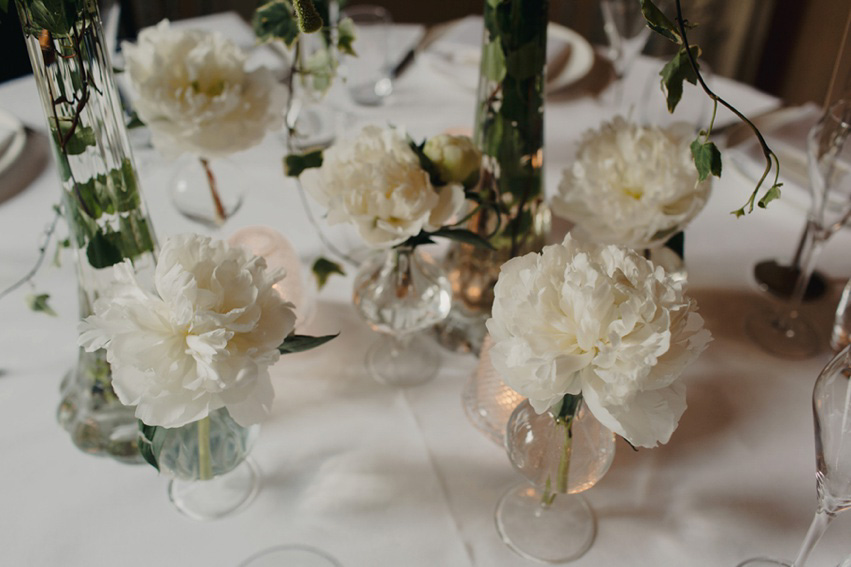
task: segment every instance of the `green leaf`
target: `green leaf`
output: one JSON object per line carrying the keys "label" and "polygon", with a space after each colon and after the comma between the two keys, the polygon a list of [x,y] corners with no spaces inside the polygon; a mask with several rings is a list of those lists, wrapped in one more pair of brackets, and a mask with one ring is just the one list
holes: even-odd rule
{"label": "green leaf", "polygon": [[289,154],[284,159],[284,171],[286,176],[291,177],[299,177],[303,171],[307,169],[321,167],[323,160],[323,152],[321,149],[302,154]]}
{"label": "green leaf", "polygon": [[346,275],[341,265],[323,257],[319,257],[314,263],[312,267],[312,271],[317,281],[318,288],[321,290],[325,285],[329,277],[333,274],[338,274],[342,276]]}
{"label": "green leaf", "polygon": [[679,32],[674,23],[650,0],[641,0],[641,7],[642,13],[648,25],[652,30],[673,42],[681,45],[683,42]]}
{"label": "green leaf", "polygon": [[702,143],[699,138],[693,141],[690,146],[695,165],[698,171],[700,181],[704,181],[711,174],[717,177],[721,177],[722,168],[721,153],[713,142],[710,141]]}
{"label": "green leaf", "polygon": [[[71,119],[59,118],[57,127],[57,120],[52,117],[49,120],[49,125],[58,145],[61,147],[62,140],[67,139],[64,151],[67,155],[78,155],[84,153],[87,147],[95,146],[96,141],[93,127],[81,126],[76,123],[76,127]],[[73,127],[73,133],[68,137]]]}
{"label": "green leaf", "polygon": [[498,41],[490,41],[482,47],[482,73],[490,80],[498,82],[502,81],[506,74],[506,66],[505,57],[501,46]]}
{"label": "green leaf", "polygon": [[582,395],[565,394],[563,398],[559,403],[558,408],[554,407],[553,412],[557,418],[566,419],[574,417],[582,400]]}
{"label": "green leaf", "polygon": [[133,211],[137,209],[141,203],[141,198],[138,189],[136,172],[130,159],[125,158],[120,167],[114,169],[109,172],[109,178],[112,183],[111,192],[115,197],[115,208],[117,212],[124,212]]}
{"label": "green leaf", "polygon": [[278,348],[279,351],[282,355],[307,351],[320,346],[339,336],[339,332],[337,334],[318,337],[290,334]]}
{"label": "green leaf", "polygon": [[429,234],[434,237],[443,237],[452,240],[468,244],[476,247],[496,250],[490,242],[479,235],[469,230],[465,229],[442,228]]}
{"label": "green leaf", "polygon": [[29,308],[35,312],[42,312],[51,316],[57,316],[57,313],[49,306],[48,302],[50,297],[49,294],[29,294],[25,299]]}
{"label": "green leaf", "polygon": [[67,36],[73,28],[84,5],[85,0],[27,0],[26,4],[28,4],[34,25],[45,29],[55,36]]}
{"label": "green leaf", "polygon": [[7,12],[8,10],[8,0],[0,0],[0,10],[4,11],[2,12]]}
{"label": "green leaf", "polygon": [[356,39],[356,28],[351,18],[343,18],[337,25],[338,38],[337,41],[337,47],[340,52],[352,56],[358,56],[353,45]]}
{"label": "green leaf", "polygon": [[[683,81],[687,81],[693,84],[697,84],[697,74],[691,63],[685,48],[681,48],[678,52],[663,68],[659,75],[662,77],[662,85],[663,89],[666,93],[667,105],[669,112],[673,113],[682,96],[683,90]],[[701,52],[699,46],[693,45],[690,50],[696,62]]]}
{"label": "green leaf", "polygon": [[734,214],[736,218],[740,218],[746,214],[745,211],[744,206],[730,213]]}
{"label": "green leaf", "polygon": [[69,237],[62,240],[58,240],[52,262],[55,267],[61,267],[61,254],[63,249],[70,248],[71,244]]}
{"label": "green leaf", "polygon": [[292,5],[286,0],[272,0],[259,7],[255,12],[252,23],[255,34],[260,42],[265,42],[276,40],[281,40],[288,46],[292,46],[300,33],[296,17]]}
{"label": "green leaf", "polygon": [[165,436],[160,430],[161,428],[157,426],[148,426],[138,419],[139,435],[137,439],[137,443],[140,453],[145,460],[158,471],[160,470],[157,457],[161,451]]}
{"label": "green leaf", "polygon": [[305,33],[314,33],[320,30],[324,24],[323,20],[315,6],[313,0],[293,0],[294,5],[299,27]]}
{"label": "green leaf", "polygon": [[545,52],[545,44],[541,45],[536,38],[511,51],[505,58],[505,65],[507,74],[518,80],[523,80],[536,76],[537,70],[541,68],[546,57]]}
{"label": "green leaf", "polygon": [[784,184],[780,183],[777,183],[770,188],[758,202],[758,206],[761,208],[766,208],[769,203],[781,197],[781,192],[780,187]]}
{"label": "green leaf", "polygon": [[136,111],[133,111],[130,115],[128,120],[126,124],[126,129],[133,129],[143,127],[147,125],[143,122]]}
{"label": "green leaf", "polygon": [[[120,250],[114,242],[114,238],[107,237],[101,229],[98,229],[89,242],[86,248],[86,254],[89,264],[96,269],[102,269],[120,263],[124,258]],[[116,234],[110,232],[110,236]]]}

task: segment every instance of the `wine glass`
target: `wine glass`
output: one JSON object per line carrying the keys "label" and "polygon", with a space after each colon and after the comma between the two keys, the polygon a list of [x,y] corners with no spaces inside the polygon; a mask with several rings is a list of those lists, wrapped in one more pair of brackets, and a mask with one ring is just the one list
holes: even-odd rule
{"label": "wine glass", "polygon": [[802,567],[831,522],[839,513],[851,508],[851,380],[851,347],[846,347],[829,362],[816,380],[813,395],[816,457],[817,509],[813,520],[795,560],[791,563],[781,560],[762,558],[745,561],[739,567],[775,566]]}
{"label": "wine glass", "polygon": [[612,103],[617,106],[621,105],[623,94],[623,80],[630,66],[638,55],[643,49],[649,38],[651,29],[647,26],[641,10],[640,2],[633,0],[601,0],[600,4],[604,22],[604,30],[610,45],[609,52],[615,75],[615,82],[612,88]]}
{"label": "wine glass", "polygon": [[768,353],[787,358],[804,358],[817,354],[821,345],[819,335],[809,322],[800,316],[799,310],[817,259],[826,240],[843,226],[851,213],[851,143],[846,143],[851,132],[851,100],[843,99],[835,103],[811,129],[808,135],[808,166],[812,202],[807,221],[804,244],[801,255],[801,266],[792,295],[787,303],[778,312],[762,311],[752,314],[746,322],[746,329],[752,340]]}

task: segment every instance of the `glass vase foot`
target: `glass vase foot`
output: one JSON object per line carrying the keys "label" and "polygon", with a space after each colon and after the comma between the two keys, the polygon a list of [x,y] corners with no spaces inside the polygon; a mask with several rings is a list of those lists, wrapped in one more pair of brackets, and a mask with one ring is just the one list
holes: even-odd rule
{"label": "glass vase foot", "polygon": [[751,314],[745,322],[745,329],[750,339],[766,352],[778,357],[792,359],[804,359],[817,355],[823,345],[818,333],[807,320],[799,316],[793,316],[785,317],[768,309],[762,309]]}
{"label": "glass vase foot", "polygon": [[772,558],[762,557],[750,559],[741,563],[736,567],[793,567],[791,562]]}
{"label": "glass vase foot", "polygon": [[501,498],[496,508],[496,523],[499,534],[508,547],[524,558],[547,564],[558,564],[573,561],[585,554],[593,542],[596,535],[596,518],[585,498],[579,495],[560,494],[548,505],[541,504],[545,496],[541,491],[526,483],[521,483],[510,488]]}
{"label": "glass vase foot", "polygon": [[341,567],[340,563],[333,557],[318,549],[304,545],[293,544],[273,547],[259,552],[241,563],[239,567]]}
{"label": "glass vase foot", "polygon": [[192,480],[174,479],[169,483],[168,492],[171,502],[181,513],[195,520],[211,520],[223,517],[232,513],[251,502],[259,490],[259,474],[255,465],[251,459],[246,459],[228,473],[216,476],[209,480]]}
{"label": "glass vase foot", "polygon": [[401,340],[388,336],[383,336],[376,341],[368,351],[366,357],[366,366],[369,373],[376,381],[386,385],[400,387],[410,387],[419,385],[429,381],[435,377],[440,366],[440,354],[431,341],[421,334],[406,337]]}

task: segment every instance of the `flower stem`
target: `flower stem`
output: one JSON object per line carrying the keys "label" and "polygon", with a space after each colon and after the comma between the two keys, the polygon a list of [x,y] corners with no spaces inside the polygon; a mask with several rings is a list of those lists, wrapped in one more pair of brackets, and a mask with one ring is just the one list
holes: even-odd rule
{"label": "flower stem", "polygon": [[541,505],[545,507],[551,506],[555,499],[556,495],[560,493],[564,494],[568,494],[569,469],[572,452],[572,427],[574,416],[572,415],[565,417],[557,417],[555,426],[563,428],[564,438],[561,454],[556,476],[556,484],[555,491],[552,491],[551,483],[549,477],[542,496]]}
{"label": "flower stem", "polygon": [[210,445],[210,423],[209,416],[207,416],[197,422],[198,447],[199,467],[199,480],[209,480],[213,478]]}
{"label": "flower stem", "polygon": [[205,158],[200,158],[200,162],[204,168],[214,205],[217,223],[218,224],[223,224],[227,219],[227,214],[219,195],[217,188],[217,183],[213,172],[210,166],[209,161]]}

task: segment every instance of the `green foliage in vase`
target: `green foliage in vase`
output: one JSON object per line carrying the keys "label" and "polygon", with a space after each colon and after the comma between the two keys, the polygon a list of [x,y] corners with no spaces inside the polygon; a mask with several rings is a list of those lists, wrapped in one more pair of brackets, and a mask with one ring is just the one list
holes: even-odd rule
{"label": "green foliage in vase", "polygon": [[476,124],[476,144],[482,150],[485,174],[482,186],[485,191],[492,190],[496,193],[483,198],[497,204],[507,222],[495,235],[498,247],[508,240],[513,251],[517,249],[519,240],[530,230],[533,216],[529,206],[542,196],[542,170],[544,83],[543,69],[546,58],[546,31],[548,8],[548,0],[487,0],[484,7],[485,41],[483,45],[480,86],[480,105],[477,109]]}
{"label": "green foliage in vase", "polygon": [[[690,44],[687,37],[688,30],[695,27],[683,17],[680,0],[675,0],[676,16],[673,21],[667,16],[650,0],[640,0],[643,14],[648,26],[655,32],[678,46],[678,51],[660,72],[662,89],[665,93],[669,112],[674,112],[682,96],[684,80],[700,86],[713,102],[713,113],[708,128],[701,131],[691,145],[691,151],[701,182],[711,175],[720,177],[722,170],[722,159],[720,151],[710,138],[719,104],[727,108],[752,129],[760,144],[766,163],[763,173],[745,204],[731,213],[738,217],[753,211],[754,204],[764,209],[770,202],[780,197],[779,171],[780,167],[778,157],[768,146],[764,138],[757,128],[746,116],[725,100],[714,93],[706,84],[700,72],[699,59],[701,52],[699,46]],[[758,200],[759,192],[774,169],[774,181]]]}

